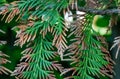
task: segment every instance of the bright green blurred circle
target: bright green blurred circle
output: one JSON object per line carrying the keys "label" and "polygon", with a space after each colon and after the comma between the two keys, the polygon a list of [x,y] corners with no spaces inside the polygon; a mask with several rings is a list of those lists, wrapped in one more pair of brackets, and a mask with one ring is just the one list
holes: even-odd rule
{"label": "bright green blurred circle", "polygon": [[98,27],[107,27],[109,24],[110,17],[105,15],[95,15],[94,19],[95,17],[95,22]]}

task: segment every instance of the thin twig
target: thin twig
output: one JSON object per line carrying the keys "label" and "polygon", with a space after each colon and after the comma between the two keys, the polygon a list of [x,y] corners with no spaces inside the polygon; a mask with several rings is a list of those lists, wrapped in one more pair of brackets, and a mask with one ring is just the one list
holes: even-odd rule
{"label": "thin twig", "polygon": [[103,9],[105,10],[100,9],[96,9],[83,7],[78,7],[78,10],[81,11],[88,13],[97,14],[105,15],[106,13],[106,15],[119,14],[120,13],[120,9]]}

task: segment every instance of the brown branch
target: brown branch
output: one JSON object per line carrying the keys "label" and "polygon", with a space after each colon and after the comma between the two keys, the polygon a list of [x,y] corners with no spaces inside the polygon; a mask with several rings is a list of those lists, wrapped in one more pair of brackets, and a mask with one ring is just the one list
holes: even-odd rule
{"label": "brown branch", "polygon": [[119,14],[120,13],[120,9],[103,9],[105,10],[97,9],[90,8],[82,7],[78,7],[78,10],[81,11],[88,13],[97,14],[106,15]]}

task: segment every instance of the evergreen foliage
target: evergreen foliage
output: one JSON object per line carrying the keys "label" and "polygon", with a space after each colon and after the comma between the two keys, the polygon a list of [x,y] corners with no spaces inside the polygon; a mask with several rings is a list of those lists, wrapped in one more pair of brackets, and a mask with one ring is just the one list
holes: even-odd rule
{"label": "evergreen foliage", "polygon": [[[108,49],[108,45],[106,42],[105,38],[98,33],[95,32],[92,28],[93,19],[95,15],[96,14],[88,13],[82,14],[83,18],[79,18],[81,17],[81,15],[74,13],[79,10],[79,7],[93,8],[98,9],[107,9],[113,7],[119,6],[119,1],[117,0],[107,0],[107,2],[113,1],[111,2],[115,5],[109,5],[110,3],[106,3],[106,0],[92,0],[79,0],[21,0],[19,1],[15,1],[12,3],[6,6],[6,8],[1,12],[0,13],[4,17],[1,19],[5,19],[5,22],[8,23],[12,21],[15,17],[16,20],[19,24],[12,29],[18,29],[16,30],[17,34],[16,36],[17,40],[15,42],[15,46],[25,47],[26,48],[22,53],[21,51],[22,56],[20,62],[15,69],[11,75],[17,77],[15,78],[28,79],[58,79],[56,75],[56,72],[61,76],[66,79],[95,79],[95,77],[100,78],[100,76],[107,76],[112,79],[113,69],[112,71],[113,62],[111,59]],[[73,22],[67,22],[64,17],[66,12],[70,12],[70,11],[74,14],[72,15],[68,15],[73,17]],[[65,62],[69,63],[70,67],[66,68],[65,69],[64,64],[59,63],[62,61],[67,61]],[[70,76],[65,77],[67,76],[64,75],[70,72]],[[114,23],[112,19],[112,21],[110,27]],[[112,14],[110,18],[113,19],[112,18]],[[113,47],[116,45],[115,43]]]}

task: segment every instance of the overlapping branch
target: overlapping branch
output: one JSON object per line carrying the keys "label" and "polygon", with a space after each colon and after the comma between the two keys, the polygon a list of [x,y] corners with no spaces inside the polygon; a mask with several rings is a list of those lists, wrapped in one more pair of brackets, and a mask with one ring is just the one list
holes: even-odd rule
{"label": "overlapping branch", "polygon": [[106,15],[119,14],[120,13],[120,9],[115,9],[117,8],[113,9],[102,9],[104,10],[100,9],[96,9],[83,7],[78,7],[78,10],[81,11],[88,13],[95,14]]}

